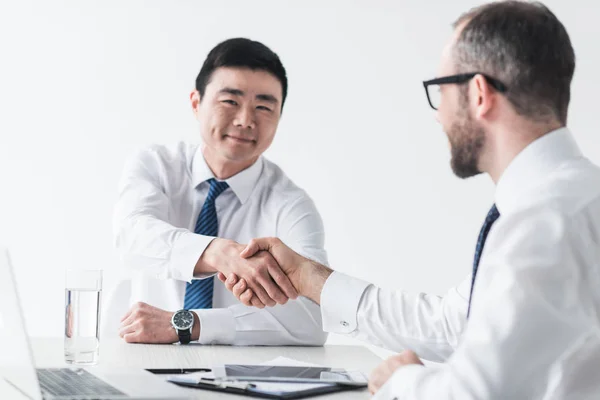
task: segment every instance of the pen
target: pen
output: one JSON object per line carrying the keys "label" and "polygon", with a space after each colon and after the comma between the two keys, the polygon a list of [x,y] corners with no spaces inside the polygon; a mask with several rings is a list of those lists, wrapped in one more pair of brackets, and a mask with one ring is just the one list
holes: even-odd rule
{"label": "pen", "polygon": [[183,374],[197,372],[210,372],[211,370],[212,369],[202,368],[176,368],[172,369],[145,369],[148,371],[155,374]]}

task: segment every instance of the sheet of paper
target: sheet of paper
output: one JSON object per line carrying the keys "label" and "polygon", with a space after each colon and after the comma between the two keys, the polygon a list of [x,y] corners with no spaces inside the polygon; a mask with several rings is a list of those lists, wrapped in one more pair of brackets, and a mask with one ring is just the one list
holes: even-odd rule
{"label": "sheet of paper", "polygon": [[305,362],[289,358],[280,356],[272,360],[261,363],[260,365],[281,366],[294,366],[315,367],[320,367],[320,365]]}
{"label": "sheet of paper", "polygon": [[[197,372],[195,373],[171,375],[166,379],[171,381],[189,383],[197,383],[204,379],[214,379],[214,372]],[[318,365],[280,356],[276,358],[259,364],[260,365],[283,366],[295,366],[316,367],[320,367]],[[322,386],[326,386],[329,384],[307,384],[315,387]],[[291,385],[308,385],[306,384],[296,384],[292,383]],[[267,384],[272,385],[272,382]],[[276,382],[275,385],[279,385]]]}
{"label": "sheet of paper", "polygon": [[[301,391],[325,387],[336,385],[332,383],[302,383],[280,382],[244,382],[247,383],[251,383],[254,385],[252,390],[263,392],[276,393],[278,394],[291,392]],[[175,375],[169,376],[168,380],[172,382],[191,383],[193,384],[201,382],[201,378],[192,375],[198,375],[196,374],[183,374],[179,375]]]}
{"label": "sheet of paper", "polygon": [[256,387],[252,390],[257,390],[262,392],[277,393],[281,393],[301,391],[331,386],[336,385],[332,383],[300,383],[278,382],[252,382]]}
{"label": "sheet of paper", "polygon": [[[336,385],[331,383],[292,383],[286,382],[282,383],[276,382],[253,382],[256,386],[255,390],[273,393],[281,393],[299,391],[307,390]],[[319,367],[319,365],[305,362],[281,356],[272,360],[261,363],[260,365],[281,366],[296,366],[315,367]]]}
{"label": "sheet of paper", "polygon": [[184,374],[171,375],[167,377],[168,381],[176,382],[189,383],[197,383],[204,379],[210,379],[210,380],[214,379],[214,374],[211,370],[211,372],[199,372]]}

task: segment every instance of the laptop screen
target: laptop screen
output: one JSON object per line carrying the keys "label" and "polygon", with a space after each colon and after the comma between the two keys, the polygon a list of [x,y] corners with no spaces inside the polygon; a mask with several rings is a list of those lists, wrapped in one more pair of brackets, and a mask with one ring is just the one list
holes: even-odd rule
{"label": "laptop screen", "polygon": [[33,363],[29,342],[24,325],[22,312],[9,256],[8,251],[0,246],[0,377],[30,398],[36,400],[42,400],[41,393]]}

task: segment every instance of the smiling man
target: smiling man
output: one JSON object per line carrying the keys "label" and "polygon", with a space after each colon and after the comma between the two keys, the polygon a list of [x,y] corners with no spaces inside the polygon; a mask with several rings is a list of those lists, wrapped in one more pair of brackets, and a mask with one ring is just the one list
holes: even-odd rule
{"label": "smiling man", "polygon": [[[278,235],[298,252],[323,263],[327,263],[322,220],[309,196],[286,177],[282,170],[261,155],[273,142],[287,93],[286,71],[277,55],[261,43],[241,38],[221,42],[207,56],[190,97],[191,106],[200,126],[201,145],[179,143],[173,146],[155,145],[136,154],[125,167],[114,219],[116,245],[125,265],[138,271],[132,283],[131,309],[122,319],[119,334],[126,342],[163,343],[198,341],[204,344],[271,345],[322,345],[325,340],[318,305],[305,298],[301,298],[269,252],[262,252],[249,259],[239,257],[244,244],[254,237]],[[213,275],[218,272],[245,277],[258,294],[252,308],[240,304]],[[275,306],[264,310],[264,305]]]}

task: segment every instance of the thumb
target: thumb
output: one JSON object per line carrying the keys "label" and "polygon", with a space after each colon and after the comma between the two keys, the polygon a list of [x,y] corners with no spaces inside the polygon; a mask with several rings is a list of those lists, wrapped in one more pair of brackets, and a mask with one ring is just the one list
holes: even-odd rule
{"label": "thumb", "polygon": [[398,355],[398,359],[404,364],[410,363],[413,364],[422,364],[421,360],[415,352],[411,350],[404,350],[403,352]]}
{"label": "thumb", "polygon": [[239,254],[243,258],[249,258],[253,256],[258,252],[262,250],[270,251],[269,250],[271,247],[269,240],[265,238],[259,239],[253,239],[249,242],[244,250]]}

